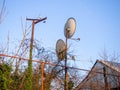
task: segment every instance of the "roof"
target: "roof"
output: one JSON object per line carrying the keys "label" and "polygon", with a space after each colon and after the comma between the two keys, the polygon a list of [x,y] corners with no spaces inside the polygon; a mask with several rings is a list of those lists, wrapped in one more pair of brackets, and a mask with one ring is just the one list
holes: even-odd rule
{"label": "roof", "polygon": [[99,61],[101,60],[98,60],[99,62],[105,65],[114,70],[118,72],[120,72],[120,63],[108,61],[103,60]]}
{"label": "roof", "polygon": [[95,64],[93,66],[88,74],[82,81],[76,88],[73,89],[75,90],[79,90],[81,83],[82,83],[88,78],[91,73],[92,71],[93,73],[93,70],[98,62],[99,63],[100,63],[109,68],[119,73],[120,73],[120,63],[110,61],[102,60],[96,60]]}

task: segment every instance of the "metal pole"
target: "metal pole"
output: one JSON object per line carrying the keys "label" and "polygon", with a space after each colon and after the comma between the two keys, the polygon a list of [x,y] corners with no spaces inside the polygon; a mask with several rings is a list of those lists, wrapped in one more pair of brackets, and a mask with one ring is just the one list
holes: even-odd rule
{"label": "metal pole", "polygon": [[66,49],[65,62],[65,83],[64,90],[68,90],[68,86],[67,73],[67,49],[68,37],[69,30],[66,30]]}
{"label": "metal pole", "polygon": [[28,65],[28,70],[27,79],[26,88],[27,90],[31,90],[32,88],[32,78],[31,80],[32,76],[32,53],[33,47],[34,33],[34,21],[32,21],[32,31],[31,35],[30,48],[29,58]]}
{"label": "metal pole", "polygon": [[32,19],[26,18],[26,20],[28,20],[32,21],[32,30],[30,44],[30,51],[28,65],[28,73],[26,79],[27,79],[26,86],[26,90],[31,90],[32,88],[32,54],[33,48],[34,34],[34,25],[38,23],[47,19],[47,17],[44,18],[40,19],[42,18],[38,19]]}
{"label": "metal pole", "polygon": [[42,69],[41,77],[42,81],[41,82],[41,90],[44,90],[44,64],[46,63],[42,62],[41,65],[41,71]]}

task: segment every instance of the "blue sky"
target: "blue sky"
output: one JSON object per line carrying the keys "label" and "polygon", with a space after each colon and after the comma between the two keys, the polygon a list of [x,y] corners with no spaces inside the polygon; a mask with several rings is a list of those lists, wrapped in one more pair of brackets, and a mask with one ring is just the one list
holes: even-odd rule
{"label": "blue sky", "polygon": [[[71,49],[76,56],[77,56],[76,59],[81,61],[76,61],[77,65],[81,68],[86,68],[91,67],[90,64],[89,60],[91,60],[95,61],[95,60],[100,58],[99,53],[102,53],[103,50],[106,49],[108,54],[112,54],[114,52],[120,54],[120,0],[50,0],[15,0],[9,1],[11,0],[6,0],[6,10],[7,14],[4,20],[0,26],[0,34],[1,38],[0,42],[1,46],[7,39],[8,31],[10,35],[11,45],[16,40],[21,40],[22,36],[22,32],[21,19],[23,24],[23,28],[25,28],[26,21],[26,17],[30,18],[47,17],[46,23],[38,23],[35,27],[35,38],[41,41],[42,46],[46,47],[47,48],[55,49],[56,43],[58,39],[62,39],[65,40],[64,33],[64,27],[65,23],[69,17],[74,17],[76,20],[77,25],[75,33],[73,37],[76,38],[81,38],[81,42],[77,42],[70,40],[69,41],[69,45],[71,46],[70,51]],[[0,7],[1,9],[2,5],[3,0],[0,0]],[[31,22],[27,21],[27,26],[31,25]]]}

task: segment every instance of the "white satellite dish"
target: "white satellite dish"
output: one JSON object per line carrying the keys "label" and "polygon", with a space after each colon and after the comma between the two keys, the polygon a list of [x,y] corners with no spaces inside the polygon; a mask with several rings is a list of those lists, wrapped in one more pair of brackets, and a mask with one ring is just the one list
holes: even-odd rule
{"label": "white satellite dish", "polygon": [[56,44],[56,50],[57,56],[59,60],[63,60],[65,58],[66,54],[66,46],[63,40],[61,39],[59,39]]}
{"label": "white satellite dish", "polygon": [[76,22],[74,18],[72,17],[68,19],[64,27],[64,34],[66,38],[71,38],[75,32],[76,28]]}

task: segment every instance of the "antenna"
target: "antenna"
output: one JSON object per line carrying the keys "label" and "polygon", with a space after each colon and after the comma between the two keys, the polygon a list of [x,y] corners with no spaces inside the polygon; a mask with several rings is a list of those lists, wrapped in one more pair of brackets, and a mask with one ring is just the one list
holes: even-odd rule
{"label": "antenna", "polygon": [[[78,41],[81,39],[79,38],[75,39],[77,38],[70,38],[74,35],[76,28],[76,20],[72,17],[68,18],[68,19],[65,24],[64,29],[64,34],[66,38],[65,44],[64,41],[61,39],[59,39],[56,44],[56,53],[59,60],[65,60],[65,77],[64,86],[64,90],[68,90],[68,80],[67,65],[67,51],[68,51],[67,47],[68,39],[70,39]],[[72,58],[73,59],[75,59],[73,55]]]}
{"label": "antenna", "polygon": [[[73,17],[71,17],[67,20],[67,22],[65,23],[65,26],[64,26],[64,34],[66,38],[71,38],[75,32],[76,29],[76,20]],[[66,34],[66,33],[68,33]],[[67,36],[66,36],[67,35]]]}
{"label": "antenna", "polygon": [[66,46],[63,40],[61,39],[59,39],[56,44],[56,51],[58,59],[61,60],[65,59],[66,53]]}

